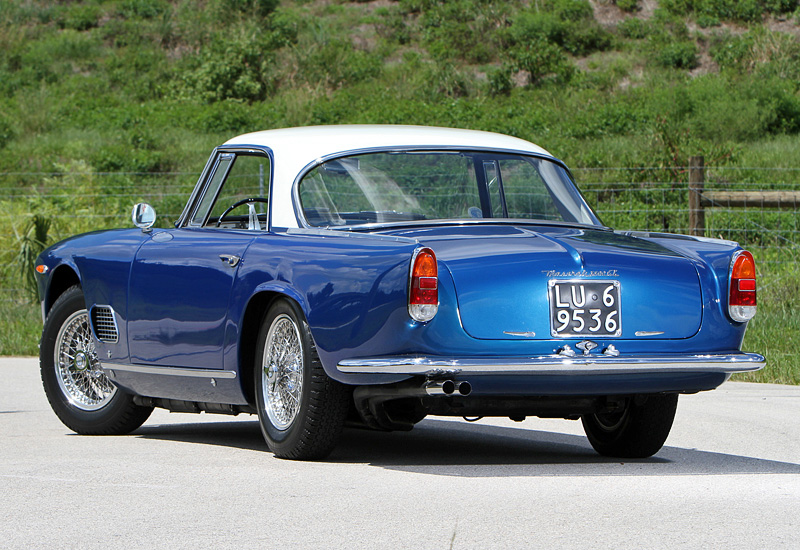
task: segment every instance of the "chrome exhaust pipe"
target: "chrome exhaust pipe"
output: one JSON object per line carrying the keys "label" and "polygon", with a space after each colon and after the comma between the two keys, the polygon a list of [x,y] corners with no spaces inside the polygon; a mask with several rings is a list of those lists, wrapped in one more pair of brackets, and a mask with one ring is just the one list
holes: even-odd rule
{"label": "chrome exhaust pipe", "polygon": [[456,382],[452,380],[445,380],[441,381],[432,381],[425,385],[425,390],[428,395],[435,396],[448,396],[457,395],[466,396],[470,394],[472,390],[471,383],[464,381],[460,382]]}
{"label": "chrome exhaust pipe", "polygon": [[425,390],[428,395],[435,396],[443,395],[448,396],[452,395],[456,390],[456,386],[453,380],[445,380],[441,381],[432,381],[425,385]]}

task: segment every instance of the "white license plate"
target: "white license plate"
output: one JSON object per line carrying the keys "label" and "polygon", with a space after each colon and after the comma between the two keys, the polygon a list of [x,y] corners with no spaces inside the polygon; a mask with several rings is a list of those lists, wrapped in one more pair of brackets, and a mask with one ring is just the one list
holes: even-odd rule
{"label": "white license plate", "polygon": [[618,337],[622,334],[620,312],[620,285],[618,281],[608,280],[601,281],[571,280],[549,280],[548,291],[550,306],[551,337]]}

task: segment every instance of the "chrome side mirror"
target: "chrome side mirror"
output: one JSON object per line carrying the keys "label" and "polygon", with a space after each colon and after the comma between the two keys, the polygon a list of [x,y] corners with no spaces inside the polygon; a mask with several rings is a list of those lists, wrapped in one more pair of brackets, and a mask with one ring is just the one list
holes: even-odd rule
{"label": "chrome side mirror", "polygon": [[149,232],[156,219],[156,213],[153,207],[145,203],[138,203],[133,207],[132,214],[132,218],[133,224],[144,232]]}

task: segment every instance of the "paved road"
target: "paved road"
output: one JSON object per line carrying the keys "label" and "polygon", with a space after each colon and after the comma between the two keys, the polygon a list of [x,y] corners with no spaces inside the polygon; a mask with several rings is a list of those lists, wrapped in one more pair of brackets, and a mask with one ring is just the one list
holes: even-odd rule
{"label": "paved road", "polygon": [[730,383],[713,392],[681,397],[676,423],[664,449],[652,459],[623,462],[601,458],[591,450],[578,422],[531,419],[519,424],[505,419],[469,424],[460,420],[426,419],[413,432],[387,434],[348,429],[331,459],[316,464],[276,460],[266,449],[254,417],[172,414],[159,410],[133,435],[121,437],[87,437],[71,434],[52,413],[40,388],[36,359],[0,358],[0,548],[465,548],[800,548],[800,387]]}

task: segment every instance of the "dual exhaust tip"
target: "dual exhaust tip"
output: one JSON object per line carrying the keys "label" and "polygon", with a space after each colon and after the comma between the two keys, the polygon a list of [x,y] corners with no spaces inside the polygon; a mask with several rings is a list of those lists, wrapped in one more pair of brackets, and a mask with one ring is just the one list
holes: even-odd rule
{"label": "dual exhaust tip", "polygon": [[425,386],[426,394],[433,396],[452,396],[454,395],[467,396],[473,391],[470,383],[466,381],[457,382],[453,380],[431,381]]}

